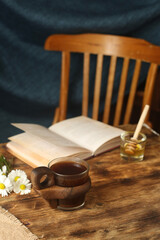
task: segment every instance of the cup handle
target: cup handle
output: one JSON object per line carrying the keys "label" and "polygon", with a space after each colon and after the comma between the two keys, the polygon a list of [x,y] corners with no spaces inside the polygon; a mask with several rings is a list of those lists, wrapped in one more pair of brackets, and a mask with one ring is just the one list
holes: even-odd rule
{"label": "cup handle", "polygon": [[[38,190],[50,187],[54,185],[55,185],[54,176],[54,175],[51,169],[47,167],[36,167],[38,168],[34,168],[31,173],[31,181],[34,188]],[[42,180],[41,182],[42,178],[44,178],[43,182]]]}

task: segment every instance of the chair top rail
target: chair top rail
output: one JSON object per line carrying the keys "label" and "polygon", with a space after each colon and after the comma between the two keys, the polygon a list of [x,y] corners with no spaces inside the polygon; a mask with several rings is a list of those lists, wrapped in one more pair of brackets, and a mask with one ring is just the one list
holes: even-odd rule
{"label": "chair top rail", "polygon": [[101,54],[111,56],[116,56],[124,58],[127,57],[131,59],[140,59],[145,62],[151,62],[155,63],[160,64],[160,47],[150,43],[142,39],[110,35],[98,34],[77,34],[75,35],[55,34],[51,35],[46,39],[44,48],[47,50],[77,52],[82,53],[87,52],[93,54]]}

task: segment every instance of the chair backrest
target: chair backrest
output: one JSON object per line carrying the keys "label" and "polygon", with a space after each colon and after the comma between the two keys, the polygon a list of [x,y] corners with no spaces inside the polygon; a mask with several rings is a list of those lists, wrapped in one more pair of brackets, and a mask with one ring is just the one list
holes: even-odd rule
{"label": "chair backrest", "polygon": [[129,123],[133,106],[135,95],[137,90],[137,86],[143,61],[149,63],[149,67],[145,84],[142,108],[143,108],[145,104],[150,104],[156,75],[158,66],[160,63],[160,47],[152,44],[144,40],[140,39],[119,36],[100,34],[87,34],[69,35],[60,34],[56,35],[52,35],[47,38],[45,42],[45,49],[52,51],[62,51],[61,79],[60,96],[60,102],[57,120],[60,121],[66,119],[69,83],[70,63],[70,57],[72,52],[77,53],[84,53],[83,76],[83,88],[82,111],[82,115],[87,116],[88,112],[89,86],[89,80],[90,58],[91,54],[97,54],[97,60],[94,91],[93,104],[92,118],[98,120],[101,88],[102,73],[102,69],[104,56],[109,56],[110,58],[109,72],[107,84],[104,108],[104,112],[102,120],[103,122],[108,123],[110,114],[113,88],[115,77],[117,58],[123,58],[123,64],[120,79],[118,94],[113,123],[113,125],[118,125],[120,122],[124,98],[130,60],[135,59],[135,64],[130,89],[123,122],[125,124]]}

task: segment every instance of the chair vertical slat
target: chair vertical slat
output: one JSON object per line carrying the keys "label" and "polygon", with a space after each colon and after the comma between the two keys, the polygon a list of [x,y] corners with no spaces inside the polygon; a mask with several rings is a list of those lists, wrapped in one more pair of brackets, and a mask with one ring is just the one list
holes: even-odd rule
{"label": "chair vertical slat", "polygon": [[122,107],[124,96],[125,89],[127,77],[129,64],[129,58],[124,58],[123,66],[122,71],[120,82],[120,86],[119,88],[117,101],[115,113],[113,125],[115,126],[119,124],[120,120],[121,113],[122,109]]}
{"label": "chair vertical slat", "polygon": [[62,57],[61,74],[61,78],[60,95],[60,115],[59,117],[60,121],[66,119],[67,111],[67,102],[68,98],[69,82],[70,65],[70,53],[68,52],[62,52]]}
{"label": "chair vertical slat", "polygon": [[93,109],[92,118],[96,120],[98,120],[99,107],[100,97],[101,83],[102,79],[102,75],[103,61],[103,56],[102,54],[98,54],[97,60],[96,73],[95,81],[94,92],[93,105]]}
{"label": "chair vertical slat", "polygon": [[156,76],[158,68],[158,65],[154,63],[153,63],[151,64],[150,65],[149,70],[147,78],[145,87],[144,92],[144,96],[142,106],[143,109],[145,105],[148,104],[150,105],[152,97],[153,89]]}
{"label": "chair vertical slat", "polygon": [[83,92],[82,107],[82,115],[87,116],[88,114],[88,109],[89,93],[89,72],[90,58],[90,54],[88,53],[84,53],[84,58],[83,73]]}
{"label": "chair vertical slat", "polygon": [[134,72],[131,85],[128,99],[126,110],[124,118],[123,124],[125,124],[129,123],[132,111],[134,99],[135,97],[137,86],[138,81],[140,73],[141,67],[141,60],[136,60],[136,63]]}
{"label": "chair vertical slat", "polygon": [[59,116],[60,110],[58,106],[55,110],[54,117],[52,123],[52,125],[58,122],[59,122]]}
{"label": "chair vertical slat", "polygon": [[105,123],[108,123],[109,121],[109,117],[111,105],[112,96],[114,81],[116,68],[117,58],[116,56],[111,56],[109,71],[108,81],[107,84],[105,100],[104,110],[103,119],[102,121]]}
{"label": "chair vertical slat", "polygon": [[[153,63],[151,64],[150,65],[149,71],[148,73],[145,87],[144,91],[144,95],[142,105],[142,110],[146,104],[151,105],[151,103],[153,92],[154,85],[157,73],[158,67],[158,65],[154,63]],[[145,122],[148,122],[149,117],[149,113],[148,113],[145,119]]]}

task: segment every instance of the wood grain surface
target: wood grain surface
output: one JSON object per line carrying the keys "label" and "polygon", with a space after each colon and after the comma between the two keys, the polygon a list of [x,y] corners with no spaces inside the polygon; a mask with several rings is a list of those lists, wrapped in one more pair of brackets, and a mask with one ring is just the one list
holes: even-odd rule
{"label": "wood grain surface", "polygon": [[[144,240],[149,239],[155,240],[160,239],[160,138],[151,134],[147,131],[147,142],[144,161],[140,162],[128,162],[120,159],[119,152],[119,148],[88,160],[90,167],[90,174],[92,186],[86,197],[86,202],[84,208],[74,211],[63,211],[55,209],[51,209],[46,201],[41,197],[32,189],[31,194],[21,196],[13,193],[4,198],[0,197],[0,205],[16,216],[22,223],[41,239],[46,240],[54,239],[58,240],[99,239],[125,240],[126,239],[140,239]],[[0,144],[0,154],[2,154],[7,158],[13,158],[14,162],[14,168],[25,170],[29,178],[32,168],[27,165],[10,154],[6,151],[5,144]]]}

